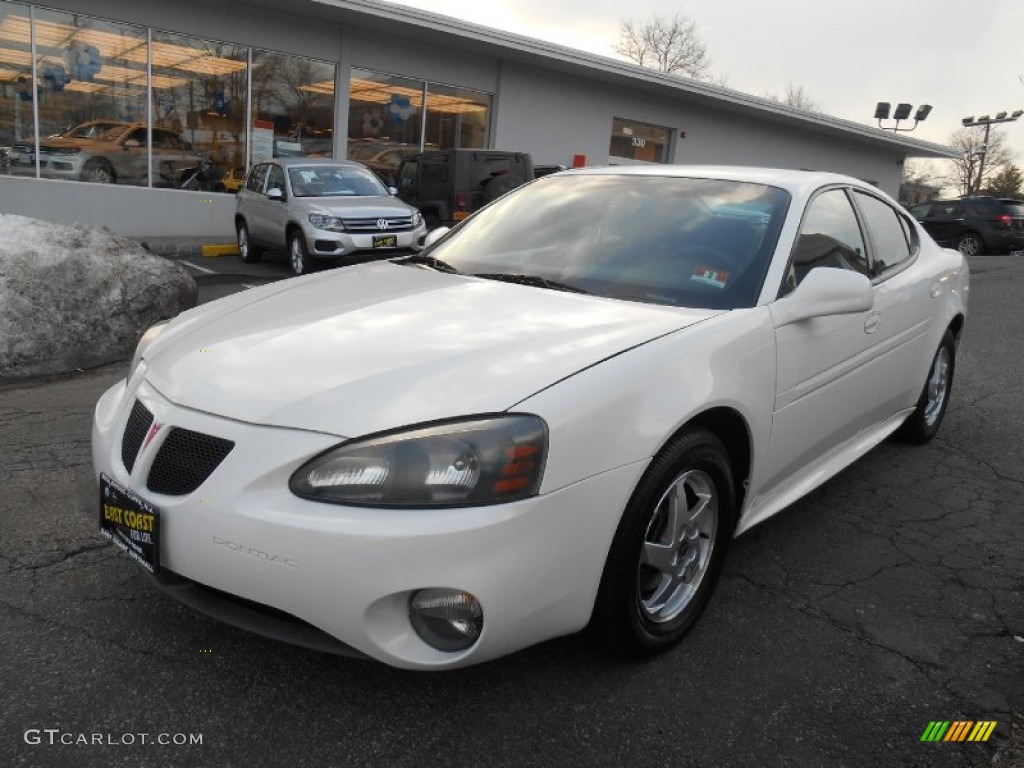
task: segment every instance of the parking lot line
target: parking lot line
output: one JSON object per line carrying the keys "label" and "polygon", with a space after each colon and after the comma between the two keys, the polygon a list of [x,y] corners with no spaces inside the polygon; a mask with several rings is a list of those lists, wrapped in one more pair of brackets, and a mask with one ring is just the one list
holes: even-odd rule
{"label": "parking lot line", "polygon": [[211,269],[200,266],[186,260],[182,260],[182,263],[192,268],[205,273],[210,274],[216,274],[216,271]]}

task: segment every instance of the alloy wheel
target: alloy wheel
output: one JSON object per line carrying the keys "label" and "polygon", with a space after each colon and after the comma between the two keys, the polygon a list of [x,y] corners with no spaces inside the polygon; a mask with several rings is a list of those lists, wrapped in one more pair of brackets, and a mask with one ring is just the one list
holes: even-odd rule
{"label": "alloy wheel", "polygon": [[637,597],[641,611],[651,621],[659,624],[671,621],[683,612],[696,594],[709,566],[717,532],[719,500],[715,485],[710,476],[701,470],[691,469],[678,476],[665,491],[653,510],[644,539],[637,576]]}

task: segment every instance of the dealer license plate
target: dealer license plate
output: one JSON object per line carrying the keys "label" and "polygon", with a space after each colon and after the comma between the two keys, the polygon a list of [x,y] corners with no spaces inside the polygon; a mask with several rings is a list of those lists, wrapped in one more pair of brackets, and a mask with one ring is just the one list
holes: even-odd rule
{"label": "dealer license plate", "polygon": [[372,240],[372,247],[377,248],[397,247],[397,235],[380,235],[378,236],[374,236]]}
{"label": "dealer license plate", "polygon": [[151,573],[159,572],[159,529],[160,513],[156,507],[101,473],[100,478],[100,533],[126,552],[136,562]]}

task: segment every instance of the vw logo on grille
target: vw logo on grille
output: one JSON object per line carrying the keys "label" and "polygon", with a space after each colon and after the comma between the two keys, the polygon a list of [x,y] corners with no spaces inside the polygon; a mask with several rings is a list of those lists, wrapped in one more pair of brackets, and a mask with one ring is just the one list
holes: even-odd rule
{"label": "vw logo on grille", "polygon": [[376,225],[378,230],[387,230],[389,227],[389,223],[387,219],[381,218],[376,221]]}

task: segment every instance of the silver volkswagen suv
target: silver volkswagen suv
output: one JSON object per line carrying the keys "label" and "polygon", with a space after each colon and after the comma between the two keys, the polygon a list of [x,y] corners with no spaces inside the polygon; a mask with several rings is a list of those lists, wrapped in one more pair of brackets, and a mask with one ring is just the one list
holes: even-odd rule
{"label": "silver volkswagen suv", "polygon": [[259,262],[264,250],[286,250],[292,273],[299,276],[327,262],[339,264],[391,257],[419,250],[427,231],[420,212],[397,198],[370,169],[357,162],[320,158],[283,157],[254,164],[237,196],[235,224],[240,255],[244,262]]}

